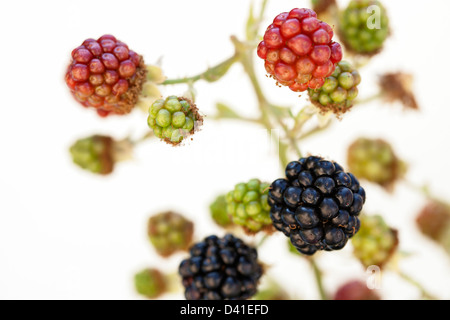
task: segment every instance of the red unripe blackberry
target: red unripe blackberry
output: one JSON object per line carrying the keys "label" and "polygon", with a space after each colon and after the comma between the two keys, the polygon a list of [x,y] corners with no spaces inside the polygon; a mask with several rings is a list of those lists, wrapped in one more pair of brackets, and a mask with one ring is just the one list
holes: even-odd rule
{"label": "red unripe blackberry", "polygon": [[68,68],[65,76],[65,80],[75,99],[85,107],[91,107],[95,108],[100,116],[104,117],[110,114],[116,114],[121,115],[129,113],[133,108],[137,102],[146,78],[146,67],[142,57],[135,52],[129,49],[127,45],[110,35],[105,35],[96,40],[92,39],[87,39],[78,47],[72,51],[72,60]]}
{"label": "red unripe blackberry", "polygon": [[258,44],[257,53],[260,58],[265,60],[266,71],[280,84],[287,86],[296,93],[309,89],[318,89],[324,84],[324,80],[333,73],[336,65],[342,58],[342,50],[340,45],[332,40],[334,32],[328,24],[317,19],[317,15],[312,9],[295,9],[279,14],[265,32],[263,41]]}
{"label": "red unripe blackberry", "polygon": [[333,300],[381,300],[379,294],[374,290],[369,289],[365,283],[361,281],[357,280],[353,280],[341,286],[336,292]]}

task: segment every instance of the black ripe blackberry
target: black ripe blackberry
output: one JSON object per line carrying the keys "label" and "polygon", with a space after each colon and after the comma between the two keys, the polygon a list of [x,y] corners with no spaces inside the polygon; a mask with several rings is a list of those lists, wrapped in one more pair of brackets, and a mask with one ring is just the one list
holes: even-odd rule
{"label": "black ripe blackberry", "polygon": [[220,300],[224,299],[243,300],[250,298],[257,292],[257,287],[259,280],[262,275],[262,267],[257,260],[257,250],[248,246],[241,240],[228,233],[225,237],[209,236],[202,241],[192,246],[190,250],[190,258],[183,260],[179,267],[179,272],[182,277],[182,282],[185,289],[185,296],[187,300]]}
{"label": "black ripe blackberry", "polygon": [[286,168],[286,178],[274,180],[270,188],[268,202],[271,208],[270,214],[274,227],[285,234],[300,253],[311,255],[320,250],[332,251],[342,249],[350,238],[357,233],[360,227],[359,215],[365,201],[365,192],[354,175],[350,173],[345,173],[342,167],[337,163],[325,160],[319,157],[310,156],[288,164]]}

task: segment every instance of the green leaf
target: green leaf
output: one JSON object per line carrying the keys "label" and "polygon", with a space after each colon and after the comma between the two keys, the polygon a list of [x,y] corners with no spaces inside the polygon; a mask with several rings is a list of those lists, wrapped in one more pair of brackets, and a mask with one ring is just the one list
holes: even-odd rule
{"label": "green leaf", "polygon": [[223,118],[240,118],[240,116],[231,108],[224,104],[219,102],[219,103],[216,104],[216,108],[218,112],[218,117]]}

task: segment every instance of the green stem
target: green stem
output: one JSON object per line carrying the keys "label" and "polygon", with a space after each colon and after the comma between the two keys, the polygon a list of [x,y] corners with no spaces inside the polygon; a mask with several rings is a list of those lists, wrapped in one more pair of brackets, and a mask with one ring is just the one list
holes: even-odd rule
{"label": "green stem", "polygon": [[313,269],[316,282],[320,296],[321,299],[324,300],[328,300],[328,297],[324,289],[322,278],[322,273],[316,262],[314,258],[308,258],[308,260],[310,263]]}
{"label": "green stem", "polygon": [[429,300],[438,300],[438,299],[424,289],[420,283],[413,279],[409,276],[401,271],[398,271],[398,275],[407,282],[419,289],[423,298]]}
{"label": "green stem", "polygon": [[249,78],[257,98],[259,107],[261,114],[261,120],[266,129],[270,131],[273,127],[270,121],[269,114],[270,113],[283,130],[291,146],[300,158],[302,154],[291,132],[277,112],[273,104],[269,103],[262,90],[255,72],[253,54],[253,50],[249,50],[248,46],[241,42],[236,37],[232,37],[231,39],[236,48],[236,52],[240,55],[240,61]]}
{"label": "green stem", "polygon": [[143,135],[143,136],[137,139],[132,141],[133,146],[134,145],[138,145],[138,144],[147,140],[153,137],[154,135],[152,130],[151,130],[147,132]]}
{"label": "green stem", "polygon": [[269,235],[268,234],[264,234],[264,235],[259,241],[256,245],[256,248],[260,248],[265,242],[269,237]]}
{"label": "green stem", "polygon": [[371,102],[377,100],[383,96],[384,95],[380,92],[371,96],[361,99],[359,99],[355,100],[354,104],[357,105],[366,104]]}
{"label": "green stem", "polygon": [[332,122],[333,121],[329,121],[328,123],[323,126],[317,126],[313,128],[307,132],[306,132],[300,136],[301,141],[302,140],[308,138],[329,128]]}
{"label": "green stem", "polygon": [[213,67],[209,68],[205,71],[195,76],[176,79],[168,79],[163,82],[162,85],[169,85],[187,83],[191,84],[199,80],[205,80],[209,82],[213,82],[218,80],[225,75],[228,70],[234,63],[238,61],[238,57],[235,53],[233,56]]}

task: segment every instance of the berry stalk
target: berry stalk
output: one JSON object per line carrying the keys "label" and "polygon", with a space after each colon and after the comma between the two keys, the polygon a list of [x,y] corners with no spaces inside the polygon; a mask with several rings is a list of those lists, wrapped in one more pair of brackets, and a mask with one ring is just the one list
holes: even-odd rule
{"label": "berry stalk", "polygon": [[194,76],[176,79],[168,79],[163,82],[162,85],[170,85],[186,83],[193,83],[200,80],[204,80],[210,82],[214,82],[218,80],[226,74],[229,69],[234,63],[238,61],[238,57],[236,54],[231,57],[213,67],[209,68],[205,71],[199,74]]}

